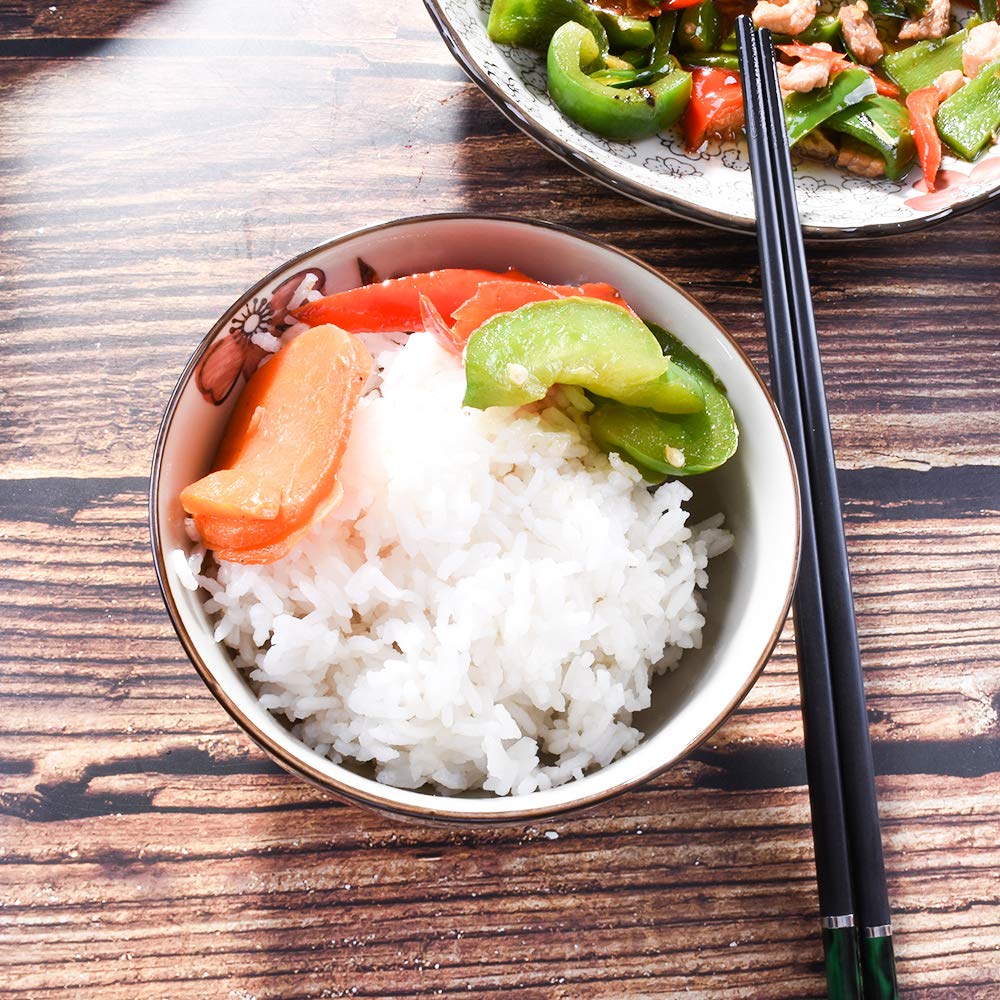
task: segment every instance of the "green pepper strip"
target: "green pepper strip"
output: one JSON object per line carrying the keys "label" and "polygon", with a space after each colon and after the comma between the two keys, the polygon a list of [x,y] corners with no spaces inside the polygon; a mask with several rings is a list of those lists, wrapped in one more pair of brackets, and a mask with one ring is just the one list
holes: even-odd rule
{"label": "green pepper strip", "polygon": [[919,41],[907,48],[884,56],[880,63],[881,70],[907,94],[931,85],[944,72],[962,68],[962,51],[968,32],[964,29],[942,39]]}
{"label": "green pepper strip", "polygon": [[850,69],[837,74],[826,88],[806,93],[793,93],[784,100],[784,109],[789,142],[793,145],[832,116],[859,102],[875,93],[875,85],[870,75],[863,70]]}
{"label": "green pepper strip", "polygon": [[603,403],[589,416],[589,425],[596,444],[604,450],[618,452],[623,458],[636,466],[646,479],[657,482],[669,475],[682,476],[704,473],[720,466],[735,452],[738,440],[737,426],[728,400],[721,392],[713,387],[703,412],[689,415],[667,416],[647,409],[615,403]]}
{"label": "green pepper strip", "polygon": [[613,139],[626,140],[648,137],[664,129],[680,117],[691,95],[691,74],[676,69],[646,86],[616,89],[594,81],[583,71],[600,57],[597,44],[588,30],[572,21],[560,26],[550,42],[547,62],[549,91],[556,105],[575,122],[590,130]]}
{"label": "green pepper strip", "polygon": [[693,66],[727,69],[738,71],[738,57],[728,53],[709,53],[705,54],[683,53],[682,57],[686,65]]}
{"label": "green pepper strip", "polygon": [[630,87],[635,85],[635,80],[639,74],[637,70],[603,69],[590,74],[591,81],[611,87]]}
{"label": "green pepper strip", "polygon": [[997,20],[998,16],[998,4],[997,0],[979,0],[979,7],[980,15],[983,21]]}
{"label": "green pepper strip", "polygon": [[592,8],[606,32],[611,50],[617,52],[632,49],[646,49],[652,46],[655,40],[654,28],[649,21],[629,17],[599,8]]}
{"label": "green pepper strip", "polygon": [[649,57],[647,68],[640,71],[631,81],[623,83],[611,83],[610,86],[623,87],[645,86],[679,67],[676,60],[670,53],[678,20],[676,12],[669,12],[661,15],[655,20],[655,41]]}
{"label": "green pepper strip", "polygon": [[874,95],[849,108],[830,117],[825,123],[825,127],[851,136],[877,151],[884,158],[886,177],[897,182],[908,172],[917,153],[909,125],[909,117],[905,108],[896,100],[880,95]]}
{"label": "green pepper strip", "polygon": [[608,52],[608,37],[597,15],[580,0],[493,0],[487,28],[490,39],[495,43],[546,51],[553,35],[562,24],[568,21],[579,23],[590,31],[602,53]]}
{"label": "green pepper strip", "polygon": [[712,0],[702,0],[702,2],[681,10],[677,31],[676,42],[678,52],[709,53],[717,49],[721,34],[721,15]]}
{"label": "green pepper strip", "polygon": [[937,113],[936,122],[939,135],[955,153],[968,160],[974,159],[1000,129],[1000,59],[980,69],[975,78],[942,103]]}
{"label": "green pepper strip", "polygon": [[909,16],[901,0],[868,0],[868,5],[869,11],[874,18],[880,17],[901,20],[907,20]]}
{"label": "green pepper strip", "polygon": [[652,53],[650,59],[650,68],[666,64],[670,57],[679,16],[675,12],[664,12],[655,21],[655,38]]}
{"label": "green pepper strip", "polygon": [[[726,396],[724,387],[708,364],[669,332],[653,323],[647,323],[665,354],[671,358],[671,368],[683,371],[696,385],[705,402],[704,412],[685,415],[665,415],[634,406],[599,400],[597,409],[588,420],[596,443],[605,451],[618,453],[637,468],[649,482],[661,482],[669,475],[691,475],[709,471],[723,464],[736,451],[739,434],[734,414]],[[683,457],[682,465],[674,464]]]}

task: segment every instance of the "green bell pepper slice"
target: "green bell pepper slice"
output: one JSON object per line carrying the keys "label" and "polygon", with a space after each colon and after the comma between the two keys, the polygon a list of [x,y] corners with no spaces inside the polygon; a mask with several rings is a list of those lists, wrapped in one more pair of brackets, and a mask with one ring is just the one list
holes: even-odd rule
{"label": "green bell pepper slice", "polygon": [[620,87],[644,86],[664,76],[673,70],[679,69],[679,64],[671,52],[678,20],[677,12],[666,12],[655,19],[655,40],[646,65],[628,83],[613,82],[609,85]]}
{"label": "green bell pepper slice", "polygon": [[919,41],[904,49],[885,55],[879,63],[881,71],[900,87],[905,95],[929,86],[945,71],[962,70],[962,52],[967,36],[967,28],[941,39]]}
{"label": "green bell pepper slice", "polygon": [[487,32],[491,40],[499,44],[528,48],[546,52],[553,35],[562,24],[571,21],[581,24],[591,33],[601,53],[607,52],[609,46],[607,34],[596,13],[580,0],[493,0],[487,27]]}
{"label": "green bell pepper slice", "polygon": [[793,145],[832,116],[839,113],[876,93],[875,85],[870,75],[863,70],[850,69],[837,74],[827,87],[807,93],[793,93],[784,100],[784,111],[790,146]]}
{"label": "green bell pepper slice", "polygon": [[935,119],[939,135],[956,154],[968,160],[974,159],[985,146],[989,144],[1000,129],[1000,59],[980,68],[975,78],[942,103]]}
{"label": "green bell pepper slice", "polygon": [[677,51],[684,53],[710,53],[717,49],[721,39],[722,17],[712,0],[702,0],[702,2],[685,8],[681,11],[676,34]]}
{"label": "green bell pepper slice", "polygon": [[643,20],[622,15],[601,8],[591,7],[605,30],[611,50],[617,52],[633,49],[646,49],[652,46],[655,40],[655,31],[649,20]]}
{"label": "green bell pepper slice", "polygon": [[909,116],[905,107],[896,100],[876,94],[847,109],[832,116],[825,121],[824,127],[853,137],[879,153],[885,161],[885,172],[888,179],[898,181],[907,174],[917,153],[909,124]]}
{"label": "green bell pepper slice", "polygon": [[699,474],[719,467],[735,453],[739,436],[737,423],[723,387],[712,370],[702,359],[666,330],[653,324],[648,324],[675,369],[681,370],[698,383],[705,404],[703,411],[687,415],[667,416],[644,409],[601,400],[589,419],[590,429],[598,446],[607,452],[615,451],[636,467],[649,482],[661,482],[669,475],[678,476]]}
{"label": "green bell pepper slice", "polygon": [[721,392],[714,389],[703,412],[684,416],[667,416],[650,410],[612,402],[599,405],[591,414],[588,421],[595,443],[605,452],[618,452],[622,458],[636,466],[647,480],[658,483],[668,476],[686,476],[704,473],[719,467],[735,453],[738,442],[737,426],[729,402]]}
{"label": "green bell pepper slice", "polygon": [[466,392],[464,404],[482,409],[494,406],[519,406],[542,398],[554,383],[578,386],[612,400],[643,398],[644,404],[666,412],[693,412],[704,408],[701,382],[665,357],[653,332],[632,313],[614,303],[579,297],[531,303],[488,320],[471,335],[465,350]]}
{"label": "green bell pepper slice", "polygon": [[681,116],[690,96],[691,76],[678,68],[643,86],[617,89],[593,80],[584,71],[600,58],[598,46],[590,32],[575,22],[567,22],[556,31],[550,43],[547,60],[549,93],[556,104],[569,118],[586,128],[611,139],[628,140],[651,136],[671,125]]}

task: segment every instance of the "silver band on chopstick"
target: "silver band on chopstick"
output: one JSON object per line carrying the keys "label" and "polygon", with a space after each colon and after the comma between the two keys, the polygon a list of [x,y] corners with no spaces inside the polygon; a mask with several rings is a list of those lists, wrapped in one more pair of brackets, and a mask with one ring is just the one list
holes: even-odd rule
{"label": "silver band on chopstick", "polygon": [[838,929],[848,927],[853,927],[855,924],[855,918],[853,914],[848,914],[826,917],[822,917],[820,922],[823,929]]}
{"label": "silver band on chopstick", "polygon": [[862,933],[865,938],[880,938],[892,936],[892,927],[888,924],[871,927],[864,927]]}

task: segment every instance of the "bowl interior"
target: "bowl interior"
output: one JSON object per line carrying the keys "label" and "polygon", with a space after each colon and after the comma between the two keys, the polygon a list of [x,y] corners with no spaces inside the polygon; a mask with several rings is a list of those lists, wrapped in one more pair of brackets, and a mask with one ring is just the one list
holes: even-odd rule
{"label": "bowl interior", "polygon": [[[280,762],[304,776],[364,804],[424,818],[482,820],[550,815],[598,800],[640,782],[685,754],[721,722],[749,689],[770,652],[786,615],[797,563],[798,511],[794,472],[779,419],[758,375],[733,341],[699,305],[653,270],[616,250],[559,228],[511,220],[439,216],[398,222],[348,236],[309,253],[278,270],[249,291],[224,316],[191,358],[167,411],[154,460],[151,507],[155,557],[167,605],[186,649],[211,689],[239,723]],[[737,539],[734,548],[710,564],[708,625],[702,650],[686,652],[678,669],[655,681],[652,706],[637,721],[647,738],[626,757],[580,780],[526,796],[501,798],[471,794],[455,796],[400,790],[377,783],[365,767],[336,765],[303,745],[261,706],[226,650],[216,643],[200,597],[184,587],[178,574],[178,553],[190,548],[178,495],[183,486],[205,474],[243,381],[219,405],[206,398],[199,386],[199,367],[255,300],[258,304],[291,275],[308,268],[321,270],[325,292],[359,285],[358,257],[384,276],[448,267],[518,268],[539,279],[566,284],[596,279],[617,285],[640,315],[669,328],[709,363],[726,385],[742,432],[737,455],[719,471],[689,481],[695,495],[690,505],[695,520],[721,510]]]}
{"label": "bowl interior", "polygon": [[[552,152],[577,168],[630,196],[699,222],[745,231],[753,230],[755,217],[746,143],[715,141],[696,153],[688,153],[680,135],[673,130],[645,140],[630,142],[610,141],[587,131],[566,118],[548,97],[544,54],[493,44],[485,31],[492,0],[424,0],[449,49],[473,79],[511,120]],[[803,224],[809,236],[852,237],[883,235],[922,227],[1000,195],[1000,146],[994,145],[975,164],[947,155],[936,193],[925,192],[918,167],[900,182],[854,176],[827,164],[804,160],[796,165],[796,195]],[[960,22],[969,16],[969,8],[957,6],[953,12]]]}

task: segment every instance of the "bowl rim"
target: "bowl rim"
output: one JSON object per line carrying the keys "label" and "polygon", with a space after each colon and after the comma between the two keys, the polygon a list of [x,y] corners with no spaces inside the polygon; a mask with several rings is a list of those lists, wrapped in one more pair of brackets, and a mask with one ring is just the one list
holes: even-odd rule
{"label": "bowl rim", "polygon": [[[285,261],[247,289],[223,313],[190,356],[169,397],[154,445],[148,492],[148,512],[151,547],[156,578],[170,621],[188,658],[213,696],[237,724],[265,753],[286,770],[342,800],[399,817],[444,824],[495,825],[551,818],[589,808],[644,784],[687,757],[722,726],[754,686],[774,650],[787,619],[797,579],[801,547],[801,500],[797,470],[781,416],[767,387],[755,366],[728,330],[701,303],[658,270],[624,250],[596,238],[561,225],[508,215],[450,212],[409,216],[355,229],[313,247]],[[427,806],[407,804],[392,797],[393,786],[385,785],[391,794],[364,793],[313,767],[309,762],[290,753],[258,728],[232,700],[203,659],[182,618],[169,585],[159,514],[160,475],[170,431],[182,396],[199,362],[231,319],[244,303],[288,271],[295,269],[315,255],[377,232],[448,221],[497,222],[553,232],[594,246],[617,255],[648,272],[700,311],[730,346],[762,392],[778,427],[792,479],[795,516],[793,565],[782,607],[768,639],[746,680],[707,727],[669,759],[657,763],[608,787],[554,807],[510,807],[519,796],[495,797],[499,811],[467,811],[458,806],[443,812],[434,806],[435,801],[462,802],[461,797],[427,795]]]}
{"label": "bowl rim", "polygon": [[[424,4],[435,26],[452,55],[466,73],[508,120],[553,155],[581,173],[634,200],[688,221],[732,232],[756,234],[756,221],[738,218],[671,195],[638,181],[625,178],[587,154],[571,146],[539,122],[525,107],[505,93],[483,73],[458,31],[454,31],[438,0],[424,0]],[[894,236],[926,229],[975,209],[1000,196],[1000,179],[994,187],[980,194],[924,216],[898,222],[871,223],[849,229],[830,226],[802,225],[804,238],[855,241],[877,237]]]}

